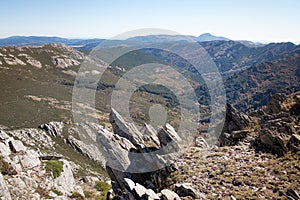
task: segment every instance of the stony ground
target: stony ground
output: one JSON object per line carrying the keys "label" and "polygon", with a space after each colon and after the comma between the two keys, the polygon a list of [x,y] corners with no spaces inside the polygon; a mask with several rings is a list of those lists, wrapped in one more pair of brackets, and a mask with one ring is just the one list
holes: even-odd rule
{"label": "stony ground", "polygon": [[288,153],[281,158],[269,153],[258,152],[246,145],[241,146],[221,147],[214,148],[208,151],[195,147],[191,148],[190,150],[179,157],[178,162],[179,170],[172,175],[172,180],[176,182],[186,182],[193,183],[194,187],[198,189],[202,193],[206,195],[206,199],[286,199],[296,191],[299,195],[300,182],[300,152],[296,153]]}

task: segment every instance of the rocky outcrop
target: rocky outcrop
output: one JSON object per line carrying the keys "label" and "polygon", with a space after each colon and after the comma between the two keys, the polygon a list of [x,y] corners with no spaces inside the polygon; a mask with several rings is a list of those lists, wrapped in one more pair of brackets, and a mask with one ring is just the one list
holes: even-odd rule
{"label": "rocky outcrop", "polygon": [[8,131],[8,133],[17,139],[30,146],[35,147],[39,146],[48,149],[53,149],[54,147],[54,142],[51,138],[46,132],[39,129],[29,128],[25,128],[23,129],[16,130],[10,131]]}
{"label": "rocky outcrop", "polygon": [[114,131],[115,134],[120,136],[121,137],[128,139],[132,144],[136,146],[140,149],[144,147],[143,135],[142,134],[132,123],[126,123],[122,117],[121,117],[117,111],[112,108],[112,111],[110,115],[110,121],[113,127]]}
{"label": "rocky outcrop", "polygon": [[[169,174],[175,170],[174,166],[169,158],[163,155],[165,153],[173,153],[179,150],[181,139],[171,125],[167,124],[158,131],[155,130],[151,125],[145,124],[143,128],[140,131],[133,123],[128,123],[118,114],[116,110],[112,109],[110,116],[110,120],[113,126],[114,133],[103,132],[98,135],[97,142],[104,147],[109,154],[106,158],[107,159],[106,168],[112,182],[112,186],[114,194],[114,200],[119,198],[124,199],[158,199],[159,195],[155,192],[162,190],[166,179]],[[171,192],[163,192],[166,194],[160,194],[162,199],[166,198],[168,199],[179,196],[175,193],[170,191]],[[162,153],[158,154],[154,151],[161,151]]]}
{"label": "rocky outcrop", "polygon": [[[21,199],[41,199],[51,191],[49,190],[55,189],[62,193],[62,198],[65,198],[73,192],[75,191],[75,180],[73,174],[73,164],[66,160],[58,157],[63,163],[63,168],[61,174],[57,177],[53,177],[51,172],[46,170],[46,164],[40,160],[53,157],[49,156],[45,156],[45,153],[40,153],[30,147],[24,145],[22,141],[13,138],[3,131],[1,129],[0,134],[0,199]],[[15,133],[13,130],[8,133]],[[76,190],[78,190],[77,186]]]}
{"label": "rocky outcrop", "polygon": [[281,156],[290,150],[293,151],[297,151],[300,149],[299,136],[300,130],[299,117],[295,111],[295,108],[300,105],[296,94],[294,99],[289,96],[282,94],[276,94],[272,96],[271,101],[267,107],[266,111],[260,118],[260,124],[259,135],[256,141],[256,146]]}
{"label": "rocky outcrop", "polygon": [[230,104],[228,103],[227,102],[226,108],[226,112],[225,123],[223,128],[223,132],[226,132],[231,133],[232,131],[236,131],[241,130],[248,126],[251,120],[249,116],[245,114],[240,112]]}
{"label": "rocky outcrop", "polygon": [[62,160],[63,162],[63,170],[60,176],[55,179],[52,187],[60,191],[63,191],[63,193],[69,195],[74,191],[75,187],[75,180],[73,175],[72,168],[71,164],[66,160]]}
{"label": "rocky outcrop", "polygon": [[267,112],[271,114],[276,114],[280,113],[283,109],[282,102],[283,104],[283,102],[286,98],[287,97],[283,94],[273,94],[275,95],[271,95],[271,99],[268,105],[267,106]]}
{"label": "rocky outcrop", "polygon": [[[50,44],[42,46],[31,46],[11,47],[7,48],[3,47],[0,48],[0,61],[1,65],[5,63],[5,66],[32,66],[36,68],[41,69],[45,64],[45,56],[43,62],[39,56],[34,56],[42,54],[49,57],[48,58],[52,61],[52,65],[55,67],[65,69],[63,68],[68,68],[74,66],[80,65],[85,57],[83,53],[65,45],[61,44]],[[6,50],[9,49],[9,52]]]}
{"label": "rocky outcrop", "polygon": [[192,184],[188,183],[184,183],[182,184],[175,184],[175,191],[179,196],[184,197],[188,196],[193,198],[194,199],[200,198],[200,194],[199,193],[196,189],[192,187]]}
{"label": "rocky outcrop", "polygon": [[62,133],[64,125],[63,126],[63,122],[51,122],[44,124],[40,125],[39,129],[40,128],[44,130],[50,134],[51,136],[56,137],[62,137]]}
{"label": "rocky outcrop", "polygon": [[226,108],[226,115],[223,129],[218,141],[218,145],[221,146],[235,145],[236,144],[241,140],[247,137],[247,135],[249,131],[244,128],[248,127],[251,121],[251,118],[247,115],[238,111],[238,110],[234,108],[231,104],[227,103]]}
{"label": "rocky outcrop", "polygon": [[87,144],[84,142],[75,138],[74,136],[70,135],[69,137],[65,139],[66,143],[73,147],[73,149],[77,151],[91,159],[95,161],[100,161],[98,162],[103,163],[103,157],[101,153],[95,145],[91,144]]}

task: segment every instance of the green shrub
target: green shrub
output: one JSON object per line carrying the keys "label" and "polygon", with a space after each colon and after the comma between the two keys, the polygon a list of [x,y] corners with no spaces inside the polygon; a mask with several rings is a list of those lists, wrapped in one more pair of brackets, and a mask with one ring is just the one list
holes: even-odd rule
{"label": "green shrub", "polygon": [[84,194],[86,198],[92,198],[94,195],[92,191],[90,191],[84,190]]}
{"label": "green shrub", "polygon": [[111,185],[105,182],[101,181],[97,181],[95,185],[95,189],[99,191],[107,193],[109,189],[110,190],[111,189]]}
{"label": "green shrub", "polygon": [[103,200],[107,198],[105,198],[107,194],[107,192],[111,189],[111,185],[105,182],[99,181],[97,181],[95,185],[95,189],[99,191],[101,191],[101,196],[100,196],[97,198],[95,199],[99,200],[97,199],[102,200],[103,198]]}
{"label": "green shrub", "polygon": [[45,162],[46,165],[45,169],[46,167],[46,171],[51,171],[53,175],[54,179],[55,178],[59,177],[61,173],[63,170],[63,162],[58,160],[50,160]]}

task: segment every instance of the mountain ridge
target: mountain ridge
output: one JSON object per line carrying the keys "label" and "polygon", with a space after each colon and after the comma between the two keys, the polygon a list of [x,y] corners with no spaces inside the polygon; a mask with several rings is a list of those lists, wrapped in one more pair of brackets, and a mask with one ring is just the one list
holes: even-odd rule
{"label": "mountain ridge", "polygon": [[[0,38],[0,46],[16,46],[37,45],[41,45],[53,43],[62,43],[66,45],[73,46],[85,46],[93,44],[91,47],[95,47],[96,46],[106,39],[98,38],[89,38],[85,39],[77,38],[68,38],[56,36],[21,36],[15,35],[17,36],[11,36],[3,38]],[[226,37],[220,36],[216,36],[210,33],[203,33],[198,36],[186,35],[179,35],[177,36],[191,38],[198,42],[217,41],[231,41]],[[139,38],[147,39],[148,40],[153,41],[154,38],[160,37],[160,40],[165,40],[169,41],[173,39],[170,39],[178,35],[148,35],[146,36],[141,36],[131,37],[127,40],[135,40]],[[246,41],[240,41],[245,44],[254,46],[259,45],[264,45],[260,43],[244,40]]]}

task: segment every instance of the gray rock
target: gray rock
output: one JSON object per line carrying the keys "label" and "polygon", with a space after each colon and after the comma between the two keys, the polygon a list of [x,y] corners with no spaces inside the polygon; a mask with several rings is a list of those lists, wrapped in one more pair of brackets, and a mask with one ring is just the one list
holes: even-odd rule
{"label": "gray rock", "polygon": [[131,179],[127,178],[124,178],[125,182],[125,187],[126,187],[131,190],[133,190],[134,186],[135,188],[135,184]]}
{"label": "gray rock", "polygon": [[9,137],[4,131],[0,130],[0,140],[5,140],[9,139]]}
{"label": "gray rock", "polygon": [[270,130],[266,129],[262,129],[259,133],[259,137],[258,138],[260,143],[264,145],[266,148],[274,153],[279,155],[283,155],[287,150],[286,143],[281,136],[278,135]]}
{"label": "gray rock", "polygon": [[19,155],[15,155],[12,159],[7,162],[11,164],[10,165],[13,170],[14,171],[16,172],[14,173],[18,173],[22,171],[22,166],[20,162],[20,158]]}
{"label": "gray rock", "polygon": [[145,123],[141,130],[141,133],[143,133],[143,139],[145,142],[145,144],[148,148],[149,146],[158,148],[160,147],[160,143],[159,139],[157,135],[157,131],[149,124],[147,124]]}
{"label": "gray rock", "polygon": [[271,95],[271,99],[268,105],[267,104],[267,109],[269,113],[274,114],[276,114],[282,111],[283,109],[282,103],[287,97],[283,94],[273,94],[275,95]]}
{"label": "gray rock", "polygon": [[136,194],[137,198],[141,198],[146,195],[146,191],[147,189],[145,187],[138,183],[136,183],[136,185],[133,190],[134,193]]}
{"label": "gray rock", "polygon": [[235,145],[240,141],[246,138],[248,131],[243,129],[250,125],[251,119],[248,115],[247,115],[238,111],[238,110],[234,108],[231,104],[227,103],[226,110],[226,115],[223,129],[221,134],[218,140],[218,145],[221,146],[226,146]]}
{"label": "gray rock", "polygon": [[39,154],[35,151],[30,149],[29,151],[28,149],[24,155],[20,155],[20,163],[22,166],[22,168],[33,168],[37,166],[41,165],[41,163],[39,159]]}
{"label": "gray rock", "polygon": [[22,141],[25,144],[30,146],[35,147],[38,145],[42,146],[48,149],[53,149],[54,143],[49,135],[44,131],[39,129],[29,128],[24,128],[26,129],[22,129],[10,131],[8,132],[15,138]]}
{"label": "gray rock", "polygon": [[0,173],[0,199],[3,200],[11,200],[11,196],[9,190],[5,181],[2,175],[2,173]]}
{"label": "gray rock", "polygon": [[50,122],[42,125],[40,125],[40,128],[45,130],[46,131],[51,135],[55,137],[62,137],[62,131],[64,126],[63,122]]}
{"label": "gray rock", "polygon": [[64,194],[70,195],[74,190],[75,184],[75,182],[72,170],[71,164],[66,160],[62,160],[64,164],[63,165],[63,170],[60,176],[55,179],[53,187],[58,190],[62,192]]}
{"label": "gray rock", "polygon": [[70,145],[77,151],[91,159],[96,161],[100,161],[102,164],[104,161],[104,159],[101,153],[97,147],[93,144],[87,144],[82,141],[75,138],[75,137],[71,135],[66,139],[66,143]]}
{"label": "gray rock", "polygon": [[150,199],[155,200],[159,200],[160,198],[158,194],[156,193],[151,189],[147,189],[145,193],[149,200]]}
{"label": "gray rock", "polygon": [[232,133],[231,134],[233,139],[242,139],[246,137],[249,132],[248,130],[240,130],[238,131],[232,131]]}
{"label": "gray rock", "polygon": [[192,187],[192,184],[188,183],[184,183],[182,184],[175,184],[175,191],[180,197],[184,197],[189,196],[194,198],[195,199],[200,197],[198,196],[200,196],[198,191]]}
{"label": "gray rock", "polygon": [[126,123],[124,119],[122,117],[116,110],[112,108],[112,110],[110,114],[110,121],[113,127],[114,133],[129,140],[129,141],[137,147],[139,148],[143,148],[143,136],[141,132],[131,123]]}
{"label": "gray rock", "polygon": [[195,140],[195,146],[198,147],[205,149],[210,147],[209,146],[205,139],[202,137],[197,137]]}
{"label": "gray rock", "polygon": [[300,151],[300,135],[296,134],[293,134],[290,139],[287,145],[289,149],[295,152]]}
{"label": "gray rock", "polygon": [[5,156],[9,156],[11,154],[11,150],[10,150],[9,146],[4,143],[0,142],[0,155]]}
{"label": "gray rock", "polygon": [[227,103],[226,108],[226,114],[224,126],[222,132],[225,132],[230,133],[233,131],[243,130],[244,128],[248,126],[251,120],[249,116],[245,114],[240,112],[231,105],[232,104]]}
{"label": "gray rock", "polygon": [[180,200],[181,198],[176,193],[172,191],[167,189],[163,189],[161,192],[161,199],[164,200]]}
{"label": "gray rock", "polygon": [[26,151],[27,148],[25,147],[21,141],[17,140],[12,140],[10,141],[9,142],[9,146],[12,152],[17,153],[17,152]]}
{"label": "gray rock", "polygon": [[300,199],[300,195],[297,193],[298,192],[293,189],[289,188],[287,191],[287,196],[292,198],[296,200],[299,200]]}
{"label": "gray rock", "polygon": [[175,130],[171,125],[167,123],[158,133],[158,137],[161,145],[161,147],[167,146],[168,144],[172,142],[173,143],[172,147],[177,150],[180,148],[180,144],[182,141],[178,134],[177,134]]}
{"label": "gray rock", "polygon": [[113,200],[115,197],[113,190],[112,189],[108,191],[106,196],[106,200]]}
{"label": "gray rock", "polygon": [[[172,172],[173,166],[169,161],[170,156],[151,154],[153,151],[160,150],[162,145],[168,145],[169,141],[174,143],[167,150],[177,150],[181,141],[181,139],[171,125],[167,124],[160,131],[156,137],[156,131],[149,125],[145,125],[143,129],[140,132],[133,124],[125,122],[125,121],[113,108],[110,116],[110,120],[113,126],[114,133],[109,132],[99,129],[96,140],[99,146],[103,147],[104,151],[102,152],[106,159],[106,170],[111,179],[115,198],[126,199],[143,199],[148,197],[148,199],[157,199],[157,194],[150,191],[146,194],[147,190],[145,186],[155,189],[160,189],[169,174]],[[137,184],[139,183],[144,185]]]}

